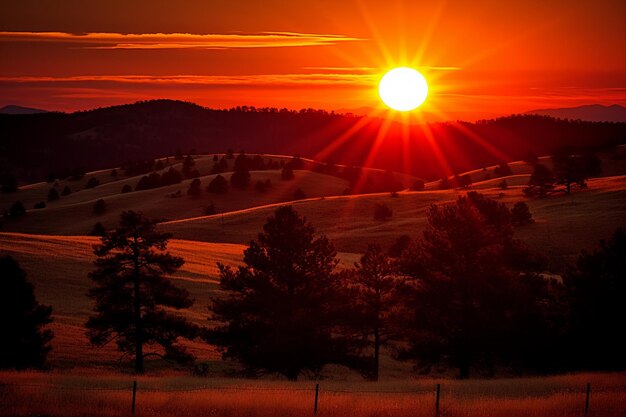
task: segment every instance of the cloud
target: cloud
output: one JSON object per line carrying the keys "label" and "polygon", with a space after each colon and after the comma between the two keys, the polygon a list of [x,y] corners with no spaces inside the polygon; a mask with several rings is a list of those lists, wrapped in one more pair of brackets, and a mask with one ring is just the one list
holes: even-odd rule
{"label": "cloud", "polygon": [[311,34],[288,32],[234,33],[224,34],[157,33],[151,34],[95,33],[84,33],[76,34],[61,32],[13,32],[5,31],[0,33],[0,42],[47,42],[77,44],[82,48],[95,49],[225,49],[311,46],[329,45],[349,41],[362,41],[363,39],[333,34]]}
{"label": "cloud", "polygon": [[104,82],[128,84],[181,85],[208,86],[266,86],[270,87],[291,86],[321,86],[325,85],[332,86],[372,86],[376,81],[376,76],[364,74],[337,74],[325,73],[323,74],[282,74],[248,75],[229,76],[225,75],[96,75],[56,77],[40,76],[0,76],[0,83],[35,84],[78,84]]}

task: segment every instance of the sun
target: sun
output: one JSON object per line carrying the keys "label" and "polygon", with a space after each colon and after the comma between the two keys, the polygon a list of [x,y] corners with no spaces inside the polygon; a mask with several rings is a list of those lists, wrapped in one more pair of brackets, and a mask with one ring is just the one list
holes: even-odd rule
{"label": "sun", "polygon": [[428,85],[426,80],[423,75],[413,68],[405,67],[397,67],[387,72],[382,78],[379,84],[379,94],[381,99],[386,105],[395,110],[402,111],[411,111],[423,104],[427,97],[428,93]]}

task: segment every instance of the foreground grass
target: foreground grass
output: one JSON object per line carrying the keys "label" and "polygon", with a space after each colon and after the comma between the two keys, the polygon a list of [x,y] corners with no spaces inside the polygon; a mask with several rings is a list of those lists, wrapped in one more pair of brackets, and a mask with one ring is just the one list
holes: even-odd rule
{"label": "foreground grass", "polygon": [[[441,383],[441,416],[457,417],[492,417],[543,416],[564,417],[584,415],[586,383],[590,381],[592,388],[589,416],[598,417],[624,415],[626,411],[626,373],[603,374],[588,373],[562,376],[468,381],[421,379],[390,380],[377,383],[329,381],[320,381],[319,416],[398,416],[433,416],[435,412],[435,385]],[[256,381],[237,379],[212,379],[169,374],[139,377],[136,416],[300,416],[313,415],[314,391],[315,381],[304,381],[293,383],[282,381]],[[132,376],[85,370],[72,373],[0,372],[0,416],[111,416],[130,415]]]}

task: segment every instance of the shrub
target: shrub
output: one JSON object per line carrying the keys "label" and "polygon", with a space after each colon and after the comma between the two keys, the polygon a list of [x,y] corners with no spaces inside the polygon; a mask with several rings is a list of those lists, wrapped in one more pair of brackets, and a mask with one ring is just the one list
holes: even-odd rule
{"label": "shrub", "polygon": [[518,226],[528,224],[534,223],[534,219],[532,219],[532,214],[530,213],[528,205],[524,202],[521,201],[516,203],[511,210],[511,221],[513,224]]}
{"label": "shrub", "polygon": [[295,190],[294,195],[294,199],[297,200],[306,199],[306,195],[302,189],[300,188],[299,188]]}
{"label": "shrub", "polygon": [[223,194],[227,193],[228,189],[228,183],[225,178],[221,175],[217,175],[209,184],[207,187],[207,191],[211,193],[218,194]]}
{"label": "shrub", "polygon": [[191,196],[196,196],[200,195],[201,191],[200,187],[201,183],[201,182],[199,178],[195,178],[191,182],[187,191],[187,194]]}
{"label": "shrub", "polygon": [[290,164],[286,164],[283,168],[281,174],[282,181],[283,180],[290,180],[294,178],[294,175],[293,170]]}
{"label": "shrub", "polygon": [[392,211],[386,204],[382,203],[381,204],[377,204],[374,213],[374,219],[377,220],[387,220],[392,217]]}
{"label": "shrub", "polygon": [[19,200],[14,203],[11,206],[8,212],[8,216],[11,217],[18,217],[23,215],[27,212],[24,206],[20,200],[19,202]]}
{"label": "shrub", "polygon": [[72,193],[72,192],[69,186],[65,186],[62,191],[61,194],[62,196],[66,196]]}
{"label": "shrub", "polygon": [[54,188],[51,188],[48,193],[47,200],[50,201],[55,201],[59,199],[60,198],[59,195],[58,191]]}
{"label": "shrub", "polygon": [[132,192],[132,187],[128,184],[126,184],[122,187],[121,192],[122,194]]}
{"label": "shrub", "polygon": [[501,162],[494,170],[494,174],[497,176],[508,176],[513,174],[512,170],[506,162]]}
{"label": "shrub", "polygon": [[504,179],[498,183],[498,187],[501,189],[506,189],[508,188],[508,184],[506,180]]}
{"label": "shrub", "polygon": [[204,214],[207,215],[213,215],[217,214],[217,211],[215,207],[213,202],[211,202],[204,210]]}
{"label": "shrub", "polygon": [[243,189],[247,188],[250,182],[251,178],[249,171],[245,170],[238,170],[240,171],[235,171],[232,175],[230,180],[232,185],[236,188]]}
{"label": "shrub", "polygon": [[90,236],[103,236],[106,234],[106,230],[101,222],[96,222],[98,223],[95,223],[92,229],[88,234]]}
{"label": "shrub", "polygon": [[92,210],[94,214],[98,215],[103,214],[106,210],[106,204],[105,200],[101,199],[98,199],[94,204]]}
{"label": "shrub", "polygon": [[91,177],[88,181],[86,185],[86,188],[89,189],[97,187],[99,184],[100,186],[100,181],[95,177]]}
{"label": "shrub", "polygon": [[46,203],[43,201],[34,204],[33,208],[36,209],[41,209],[46,207]]}

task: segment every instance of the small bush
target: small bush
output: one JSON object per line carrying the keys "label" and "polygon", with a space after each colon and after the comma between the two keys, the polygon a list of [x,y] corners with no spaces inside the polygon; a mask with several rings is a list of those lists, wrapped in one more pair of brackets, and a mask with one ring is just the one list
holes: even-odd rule
{"label": "small bush", "polygon": [[211,202],[204,210],[204,214],[207,215],[213,215],[217,214],[217,211],[215,207],[213,202]]}
{"label": "small bush", "polygon": [[196,179],[193,179],[188,188],[187,193],[188,195],[193,197],[198,196],[201,194],[201,187],[200,189],[201,182],[199,178],[194,178]]}
{"label": "small bush", "polygon": [[100,185],[100,181],[95,177],[91,177],[86,184],[86,188],[89,189],[94,188]]}
{"label": "small bush", "polygon": [[59,199],[60,197],[58,192],[55,188],[51,188],[48,193],[47,200],[50,201],[55,201]]}
{"label": "small bush", "polygon": [[101,222],[96,222],[98,223],[95,223],[92,229],[88,234],[90,236],[103,236],[106,234],[106,230]]}
{"label": "small bush", "polygon": [[534,223],[534,219],[532,218],[532,214],[530,213],[528,205],[525,202],[521,201],[516,203],[511,210],[511,220],[514,225],[519,226]]}
{"label": "small bush", "polygon": [[97,215],[103,214],[106,210],[106,202],[102,199],[98,199],[94,204],[93,208],[92,209],[93,213]]}
{"label": "small bush", "polygon": [[209,185],[207,186],[207,190],[209,193],[220,194],[227,194],[229,186],[227,180],[221,175],[217,175],[214,179],[210,181]]}
{"label": "small bush", "polygon": [[46,203],[43,201],[34,204],[33,208],[36,209],[41,209],[46,207]]}
{"label": "small bush", "polygon": [[294,175],[293,170],[290,164],[286,164],[283,168],[281,174],[281,179],[284,180],[290,180],[294,178]]}
{"label": "small bush", "polygon": [[14,203],[11,206],[8,212],[8,216],[11,217],[18,217],[23,215],[27,212],[24,206],[20,200],[19,202],[19,200]]}
{"label": "small bush", "polygon": [[305,193],[304,192],[301,188],[298,188],[294,193],[294,198],[295,200],[299,200],[306,199],[307,198]]}
{"label": "small bush", "polygon": [[128,184],[126,184],[122,187],[121,192],[122,194],[132,192],[132,187]]}
{"label": "small bush", "polygon": [[69,186],[65,186],[62,191],[61,194],[62,196],[66,196],[72,193],[71,188]]}
{"label": "small bush", "polygon": [[392,211],[386,204],[382,203],[383,204],[377,204],[374,213],[374,219],[377,220],[387,220],[392,217]]}
{"label": "small bush", "polygon": [[498,183],[498,187],[501,189],[506,189],[508,188],[508,184],[506,180],[504,179]]}

